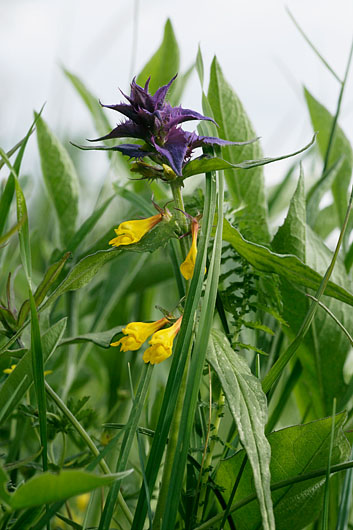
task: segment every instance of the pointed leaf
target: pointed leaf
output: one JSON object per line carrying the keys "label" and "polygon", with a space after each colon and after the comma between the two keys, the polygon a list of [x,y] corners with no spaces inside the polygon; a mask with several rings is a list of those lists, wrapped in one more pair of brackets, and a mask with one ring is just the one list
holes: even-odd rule
{"label": "pointed leaf", "polygon": [[[137,84],[143,86],[147,80],[150,75],[151,77],[149,90],[152,94],[156,92],[157,89],[163,85],[166,85],[179,70],[179,50],[171,21],[168,19],[165,25],[163,40],[159,48],[156,52],[143,68],[137,78]],[[171,88],[171,94],[173,91],[173,85]]]}
{"label": "pointed leaf", "polygon": [[261,383],[251,372],[245,360],[231,348],[226,337],[219,330],[212,330],[210,344],[207,353],[207,359],[215,370],[219,378],[239,433],[240,440],[246,451],[253,473],[253,480],[259,503],[261,512],[262,523],[264,530],[275,529],[273,510],[270,487],[271,478],[270,471],[271,449],[264,432],[267,419],[267,402],[266,397],[262,390]]}
{"label": "pointed leaf", "polygon": [[[335,134],[328,161],[327,167],[330,167],[343,157],[342,165],[340,169],[337,173],[332,184],[332,191],[337,211],[340,227],[343,222],[348,203],[348,189],[352,173],[353,165],[353,152],[350,144],[342,129],[337,124]],[[318,132],[318,143],[321,155],[324,159],[326,154],[333,121],[333,117],[329,111],[304,87],[304,92],[314,130]]]}
{"label": "pointed leaf", "polygon": [[[272,433],[267,437],[271,447],[271,462],[270,467],[272,484],[322,468],[327,460],[329,449],[332,419],[326,418],[314,422],[287,428]],[[322,496],[326,477],[322,476],[282,488],[272,492],[276,525],[276,530],[301,530],[316,519],[322,508]],[[235,480],[238,475],[244,456],[243,449],[231,458],[221,462],[217,473],[216,482],[225,488],[224,497],[228,498]],[[237,530],[257,530],[261,522],[260,512],[256,502],[252,502],[232,513]],[[343,412],[335,417],[335,428],[332,464],[336,464],[344,461],[350,456],[350,446],[342,430],[342,426],[346,417]],[[254,486],[252,480],[250,464],[246,463],[235,497],[235,503],[254,493]]]}
{"label": "pointed leaf", "polygon": [[82,343],[87,342],[91,342],[103,348],[109,348],[112,341],[115,336],[120,333],[124,325],[120,325],[108,330],[100,332],[90,333],[79,335],[75,337],[70,337],[66,338],[60,342],[59,346],[62,346],[70,344]]}
{"label": "pointed leaf", "polygon": [[[232,200],[233,205],[237,207],[241,204],[245,205],[240,227],[246,235],[259,242],[267,242],[269,238],[267,223],[267,209],[265,197],[263,173],[262,168],[255,168],[248,171],[243,170],[237,171],[230,171],[225,174],[227,184]],[[249,140],[257,136],[247,115],[239,99],[225,78],[218,62],[215,57],[211,65],[210,83],[208,93],[208,99],[213,111],[214,118],[219,126],[218,134],[220,138],[233,141],[244,141]],[[224,159],[233,164],[238,164],[245,160],[253,160],[262,158],[262,152],[259,142],[241,148],[229,146],[221,148]]]}
{"label": "pointed leaf", "polygon": [[53,133],[43,119],[40,117],[37,122],[37,138],[42,170],[45,184],[49,194],[53,202],[58,218],[59,222],[61,242],[64,247],[69,238],[74,234],[76,221],[78,213],[78,178],[72,161],[68,153],[57,137]]}
{"label": "pointed leaf", "polygon": [[45,473],[35,476],[19,487],[11,497],[11,507],[16,510],[52,503],[70,498],[93,490],[99,487],[108,486],[112,484],[115,480],[124,478],[132,472],[131,470],[120,473],[100,476],[82,471],[70,470],[65,470],[56,475],[51,473]]}
{"label": "pointed leaf", "polygon": [[[233,227],[225,218],[223,233],[223,239],[231,244],[241,256],[245,258],[251,265],[260,270],[266,272],[276,273],[297,285],[317,290],[322,280],[322,275],[312,268],[305,264],[296,256],[288,254],[283,255],[272,252],[267,248],[258,244],[246,240],[235,227]],[[330,280],[324,293],[341,301],[353,306],[353,294],[344,287]]]}

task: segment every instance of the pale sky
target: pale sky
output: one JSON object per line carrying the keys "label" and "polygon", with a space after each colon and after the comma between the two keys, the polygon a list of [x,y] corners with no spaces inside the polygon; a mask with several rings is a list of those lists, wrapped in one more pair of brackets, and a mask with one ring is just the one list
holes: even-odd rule
{"label": "pale sky", "polygon": [[[134,6],[138,5],[138,34],[136,60],[133,70],[136,74],[159,45],[167,17],[171,18],[181,50],[182,71],[194,61],[199,42],[204,55],[206,72],[215,53],[226,76],[242,101],[262,142],[266,156],[273,156],[296,150],[307,143],[311,136],[308,115],[302,95],[303,84],[334,113],[340,85],[316,57],[297,30],[286,12],[287,5],[310,38],[339,75],[343,75],[353,32],[353,2],[349,0],[332,1],[328,0],[258,0],[241,1],[221,0],[214,1],[170,0],[104,0],[100,2],[85,0],[0,0],[1,31],[0,36],[0,145],[7,150],[23,136],[32,119],[33,108],[38,110],[46,100],[44,118],[61,138],[66,130],[69,137],[92,137],[94,133],[89,115],[60,69],[60,63],[82,78],[94,94],[107,103],[120,102],[118,87],[128,90],[132,65],[133,21]],[[353,73],[349,79],[343,104],[341,124],[349,138],[353,142]],[[183,106],[201,110],[199,80],[194,74],[182,100]],[[286,162],[265,168],[269,183],[285,170]],[[33,155],[29,152],[27,163],[35,157],[36,147],[32,140]]]}

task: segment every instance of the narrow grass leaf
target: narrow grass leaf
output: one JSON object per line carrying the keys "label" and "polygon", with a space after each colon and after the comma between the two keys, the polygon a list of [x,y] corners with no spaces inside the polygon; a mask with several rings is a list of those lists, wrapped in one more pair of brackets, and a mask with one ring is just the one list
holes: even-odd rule
{"label": "narrow grass leaf", "polygon": [[[149,494],[151,495],[154,487],[160,465],[164,452],[178,394],[184,371],[194,324],[194,319],[201,295],[204,275],[200,272],[205,269],[207,248],[214,216],[215,205],[216,183],[214,177],[208,173],[206,177],[206,186],[205,201],[202,224],[202,229],[198,244],[198,251],[194,271],[185,305],[183,319],[176,346],[160,412],[155,435],[146,467],[146,478],[148,482]],[[141,489],[133,522],[132,530],[139,530],[143,528],[147,510],[145,487]]]}
{"label": "narrow grass leaf", "polygon": [[265,435],[265,427],[267,420],[267,406],[266,397],[262,390],[260,381],[252,374],[245,360],[231,348],[225,336],[219,330],[212,330],[210,345],[207,352],[207,358],[217,374],[220,380],[239,433],[240,440],[247,454],[253,473],[255,488],[259,502],[262,520],[263,529],[275,529],[270,487],[271,478],[270,471],[271,450]]}
{"label": "narrow grass leaf", "polygon": [[[70,253],[66,253],[60,260],[49,267],[42,280],[38,286],[34,294],[34,299],[37,308],[41,304],[51,286],[55,281],[58,277],[70,255]],[[23,325],[28,315],[30,308],[30,304],[29,299],[25,300],[20,308],[17,319],[17,326],[20,327]]]}
{"label": "narrow grass leaf", "polygon": [[[353,470],[349,468],[346,472],[342,489],[339,506],[339,510],[337,522],[336,530],[348,530],[349,526],[348,525],[349,518],[353,497],[352,498],[353,480]],[[353,459],[353,448],[351,451],[350,458]]]}
{"label": "narrow grass leaf", "polygon": [[[162,530],[167,530],[174,527],[177,515],[183,481],[184,472],[186,465],[191,433],[193,427],[198,397],[199,388],[201,383],[202,375],[214,314],[220,270],[222,247],[223,211],[224,192],[223,181],[223,174],[218,173],[218,216],[216,232],[208,273],[204,295],[202,299],[201,312],[193,348],[194,354],[191,358],[181,417],[178,437],[171,474],[173,478],[169,485],[162,525]],[[214,211],[216,206],[214,199],[213,206]]]}
{"label": "narrow grass leaf", "polygon": [[[335,134],[327,163],[328,168],[335,164],[339,159],[343,158],[343,162],[332,183],[332,190],[340,226],[342,225],[348,202],[348,189],[351,177],[353,166],[353,153],[351,145],[342,129],[336,124]],[[322,158],[324,159],[329,145],[331,130],[334,118],[328,110],[305,88],[304,92],[314,130],[318,132],[317,141]]]}
{"label": "narrow grass leaf", "polygon": [[97,133],[101,136],[105,135],[111,130],[111,126],[98,100],[88,89],[80,78],[65,68],[63,68],[63,72],[70,81],[85,104],[89,111],[92,117]]}
{"label": "narrow grass leaf", "polygon": [[[2,385],[0,391],[0,425],[5,421],[18,405],[21,401],[24,395],[29,388],[33,381],[32,370],[31,351],[25,353],[12,372],[6,379]],[[41,337],[44,363],[50,359],[63,335],[66,327],[67,318],[63,318],[47,330]]]}
{"label": "narrow grass leaf", "polygon": [[47,445],[47,422],[46,413],[47,409],[46,404],[46,397],[44,385],[44,362],[41,336],[37,311],[33,294],[29,288],[29,294],[31,317],[31,351],[32,369],[34,385],[37,399],[39,426],[41,445],[43,450],[42,453],[43,469],[45,472],[48,468]]}
{"label": "narrow grass leaf", "polygon": [[[9,213],[10,207],[15,190],[15,183],[14,176],[11,171],[6,183],[5,187],[1,195],[0,202],[0,236],[4,229],[7,218]],[[6,154],[8,160],[18,147],[20,150],[16,158],[13,166],[13,170],[17,176],[19,174],[22,161],[25,149],[27,145],[29,139],[34,130],[34,128],[36,121],[36,117],[30,127],[25,137],[12,149]],[[0,169],[6,163],[4,157],[0,162]],[[39,114],[40,115],[43,109],[43,106]]]}
{"label": "narrow grass leaf", "polygon": [[[117,464],[116,469],[117,473],[125,471],[132,446],[133,441],[136,433],[139,421],[153,371],[153,366],[148,363],[142,371],[138,388],[129,417],[127,426],[126,426]],[[112,486],[109,492],[99,525],[99,530],[109,530],[112,517],[118,494],[120,489],[121,481],[117,480]]]}

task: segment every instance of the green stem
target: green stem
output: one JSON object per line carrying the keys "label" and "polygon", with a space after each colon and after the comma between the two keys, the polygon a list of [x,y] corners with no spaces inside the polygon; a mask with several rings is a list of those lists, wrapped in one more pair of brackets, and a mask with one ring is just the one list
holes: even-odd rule
{"label": "green stem", "polygon": [[[171,181],[171,188],[175,204],[175,207],[179,210],[176,210],[176,215],[182,232],[187,233],[189,229],[187,224],[185,215],[181,212],[186,210],[185,209],[182,195],[181,190],[181,184],[175,181]],[[187,238],[180,239],[180,244],[184,260],[188,252],[188,244],[186,240]]]}
{"label": "green stem", "polygon": [[160,489],[152,530],[160,530],[166,502],[168,490],[168,485],[170,484],[172,469],[178,438],[180,424],[187,380],[188,370],[191,350],[193,342],[190,342],[188,357],[185,368],[180,388],[173,418],[169,437],[164,465],[163,474]]}
{"label": "green stem", "polygon": [[200,473],[202,473],[202,467],[206,470],[202,481],[199,499],[198,504],[197,521],[202,520],[202,516],[203,512],[207,489],[208,482],[209,478],[209,474],[207,471],[210,467],[212,463],[213,452],[217,441],[218,432],[223,415],[223,411],[225,402],[225,398],[224,394],[221,389],[215,413],[215,417],[212,422],[214,427],[212,431],[212,439],[209,446],[209,450],[206,457],[204,464],[201,468]]}
{"label": "green stem", "polygon": [[[77,419],[71,412],[60,398],[50,386],[46,381],[45,383],[45,389],[48,394],[56,404],[58,407],[70,422],[75,429],[79,435],[84,441],[94,456],[98,457],[100,453],[98,449],[89,435],[82,426]],[[120,492],[119,491],[118,502],[121,508],[129,523],[132,523],[133,518],[131,513]],[[99,463],[102,470],[105,474],[111,474],[111,471],[108,466],[104,459],[102,458]]]}

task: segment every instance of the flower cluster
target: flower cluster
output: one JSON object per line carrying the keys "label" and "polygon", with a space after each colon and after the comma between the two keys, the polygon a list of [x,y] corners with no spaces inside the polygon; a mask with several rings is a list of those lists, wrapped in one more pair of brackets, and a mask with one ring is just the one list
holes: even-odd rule
{"label": "flower cluster", "polygon": [[163,318],[155,322],[150,323],[138,322],[129,323],[122,331],[125,336],[118,341],[111,344],[111,346],[120,346],[121,350],[125,352],[129,350],[134,351],[138,350],[151,334],[153,336],[149,342],[150,347],[145,350],[143,357],[144,363],[158,364],[172,355],[172,348],[174,339],[180,329],[182,317],[180,317],[174,324],[167,328],[161,329],[169,322],[167,318]]}
{"label": "flower cluster", "polygon": [[180,106],[173,107],[165,100],[169,89],[176,77],[175,75],[168,84],[160,87],[153,96],[148,91],[150,77],[143,88],[132,79],[130,96],[123,94],[127,101],[113,105],[101,105],[107,108],[115,110],[126,116],[127,120],[119,124],[108,134],[92,141],[99,141],[122,138],[131,138],[143,140],[144,144],[121,144],[107,149],[116,150],[132,158],[141,159],[148,157],[161,166],[161,170],[140,162],[135,169],[148,177],[167,175],[169,178],[182,175],[183,168],[190,159],[195,148],[210,145],[232,145],[238,143],[224,140],[214,137],[200,136],[193,132],[184,131],[179,124],[192,120],[206,120],[215,122],[212,118],[204,116],[197,112],[190,109],[185,109]]}

